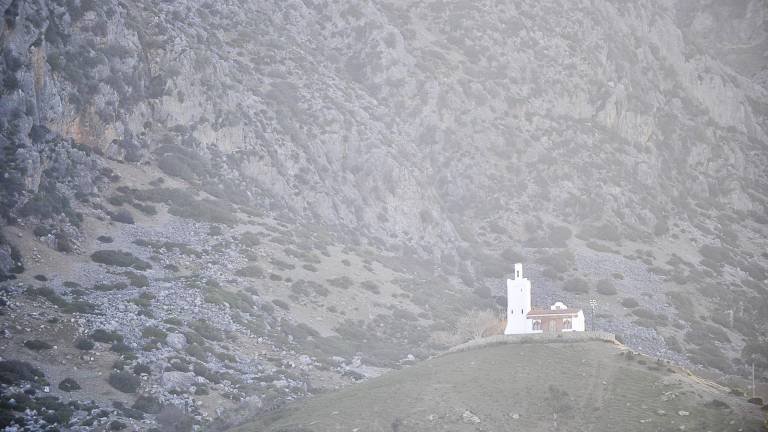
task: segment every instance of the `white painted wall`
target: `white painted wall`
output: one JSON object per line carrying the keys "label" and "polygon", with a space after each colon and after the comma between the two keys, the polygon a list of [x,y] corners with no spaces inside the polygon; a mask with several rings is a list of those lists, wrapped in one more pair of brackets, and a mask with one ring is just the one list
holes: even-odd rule
{"label": "white painted wall", "polygon": [[572,319],[572,328],[567,330],[565,328],[562,332],[585,331],[585,317],[582,310],[579,310],[578,315]]}
{"label": "white painted wall", "polygon": [[531,309],[531,284],[529,280],[523,277],[522,263],[515,263],[514,279],[507,279],[507,323],[504,334],[517,334],[532,333],[532,322],[525,317]]}
{"label": "white painted wall", "polygon": [[579,310],[577,318],[573,321],[572,325],[573,327],[573,331],[585,331],[585,318],[584,314],[582,310]]}

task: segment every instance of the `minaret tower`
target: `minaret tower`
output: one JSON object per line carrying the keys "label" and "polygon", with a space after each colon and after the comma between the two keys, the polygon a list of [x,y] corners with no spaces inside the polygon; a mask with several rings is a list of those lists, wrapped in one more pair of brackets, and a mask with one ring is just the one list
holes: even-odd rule
{"label": "minaret tower", "polygon": [[523,277],[522,267],[522,263],[516,263],[514,269],[514,279],[507,279],[507,323],[504,334],[511,334],[532,333],[531,323],[526,316],[531,309],[531,284],[529,280]]}

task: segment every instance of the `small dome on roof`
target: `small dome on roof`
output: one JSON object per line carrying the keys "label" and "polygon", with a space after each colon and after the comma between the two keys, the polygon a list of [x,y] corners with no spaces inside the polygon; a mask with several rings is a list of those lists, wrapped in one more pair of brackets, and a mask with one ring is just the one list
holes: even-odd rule
{"label": "small dome on roof", "polygon": [[563,310],[567,309],[567,307],[564,303],[560,302],[556,302],[549,308],[552,310]]}

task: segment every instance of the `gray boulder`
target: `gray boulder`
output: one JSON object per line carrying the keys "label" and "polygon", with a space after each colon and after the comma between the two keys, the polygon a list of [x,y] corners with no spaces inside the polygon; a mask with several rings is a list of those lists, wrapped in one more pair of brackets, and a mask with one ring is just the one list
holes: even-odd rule
{"label": "gray boulder", "polygon": [[178,333],[171,333],[167,335],[165,342],[169,346],[175,350],[180,351],[184,349],[187,345],[186,337],[182,334]]}
{"label": "gray boulder", "polygon": [[166,390],[170,390],[175,389],[185,391],[190,389],[195,383],[195,377],[194,373],[188,372],[171,371],[169,372],[164,372],[161,377],[160,384]]}

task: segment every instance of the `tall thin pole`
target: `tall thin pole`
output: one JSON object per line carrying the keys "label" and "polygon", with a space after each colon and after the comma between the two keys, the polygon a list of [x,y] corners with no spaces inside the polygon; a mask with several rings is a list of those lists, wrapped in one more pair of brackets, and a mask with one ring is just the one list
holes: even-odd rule
{"label": "tall thin pole", "polygon": [[752,398],[755,398],[756,396],[755,377],[755,364],[753,360],[752,369]]}

